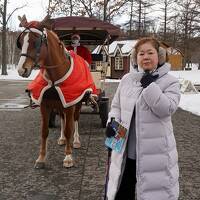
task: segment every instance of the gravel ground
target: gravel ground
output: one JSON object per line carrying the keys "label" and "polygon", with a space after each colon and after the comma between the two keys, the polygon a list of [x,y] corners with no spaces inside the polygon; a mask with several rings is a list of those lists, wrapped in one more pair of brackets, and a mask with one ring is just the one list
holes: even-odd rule
{"label": "gravel ground", "polygon": [[[94,200],[100,200],[102,196],[104,187],[105,167],[107,155],[104,145],[104,129],[101,128],[100,120],[98,115],[81,115],[79,129],[81,137],[82,148],[72,152],[76,161],[75,167],[68,169],[62,168],[62,161],[64,158],[64,147],[57,146],[57,140],[59,136],[59,128],[50,129],[48,140],[48,152],[46,169],[38,170],[34,169],[34,163],[37,158],[39,149],[40,127],[40,115],[38,109],[32,110],[28,108],[26,109],[6,110],[0,108],[0,153],[0,200]],[[174,130],[176,138],[179,156],[180,172],[180,200],[200,200],[200,157],[200,117],[194,115],[179,108],[173,117]],[[24,93],[26,82],[18,82],[0,81],[0,104],[17,101],[20,105],[28,103],[28,99]],[[112,99],[117,83],[105,83],[106,94]],[[57,126],[60,122],[57,118]]]}

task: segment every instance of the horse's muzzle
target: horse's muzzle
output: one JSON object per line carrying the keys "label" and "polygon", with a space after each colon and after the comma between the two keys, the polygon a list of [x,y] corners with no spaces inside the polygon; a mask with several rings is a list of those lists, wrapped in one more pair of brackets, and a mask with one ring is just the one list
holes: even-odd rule
{"label": "horse's muzzle", "polygon": [[30,69],[25,68],[25,71],[23,75],[21,76],[26,78],[30,76],[32,69],[31,71],[31,67]]}
{"label": "horse's muzzle", "polygon": [[18,74],[23,77],[26,78],[30,76],[32,70],[30,69],[24,68],[22,68],[18,70]]}

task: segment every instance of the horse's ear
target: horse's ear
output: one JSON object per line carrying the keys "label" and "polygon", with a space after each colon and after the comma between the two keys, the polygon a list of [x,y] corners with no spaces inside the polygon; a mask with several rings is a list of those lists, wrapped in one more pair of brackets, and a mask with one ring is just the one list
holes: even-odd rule
{"label": "horse's ear", "polygon": [[40,27],[41,29],[46,28],[50,30],[52,29],[52,20],[50,19],[50,15],[47,15],[40,23]]}
{"label": "horse's ear", "polygon": [[20,22],[19,27],[25,27],[27,23],[26,15],[25,14],[21,17],[22,16],[18,16],[18,18]]}

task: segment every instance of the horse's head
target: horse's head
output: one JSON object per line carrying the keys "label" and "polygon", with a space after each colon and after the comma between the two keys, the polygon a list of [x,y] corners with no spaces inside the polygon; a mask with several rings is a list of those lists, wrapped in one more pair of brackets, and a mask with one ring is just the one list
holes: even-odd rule
{"label": "horse's head", "polygon": [[25,16],[21,17],[23,18],[19,17],[20,23],[21,21],[20,26],[24,27],[25,28],[23,32],[18,36],[17,43],[18,48],[21,49],[20,59],[19,60],[17,68],[18,70],[19,75],[23,77],[28,77],[31,73],[32,69],[39,66],[43,64],[42,61],[44,60],[45,54],[47,47],[46,32],[46,28],[49,28],[48,19],[46,16],[44,20],[40,22],[34,21],[28,23]]}

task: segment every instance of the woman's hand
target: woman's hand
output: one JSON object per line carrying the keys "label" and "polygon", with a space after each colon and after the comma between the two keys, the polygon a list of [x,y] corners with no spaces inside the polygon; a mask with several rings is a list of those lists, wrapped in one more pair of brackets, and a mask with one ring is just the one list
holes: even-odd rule
{"label": "woman's hand", "polygon": [[158,74],[154,75],[150,74],[152,73],[146,72],[145,73],[141,79],[140,81],[143,88],[146,88],[147,87],[159,77],[159,75]]}
{"label": "woman's hand", "polygon": [[106,137],[111,137],[115,136],[116,133],[115,132],[111,125],[111,123],[110,121],[107,125],[105,133]]}

